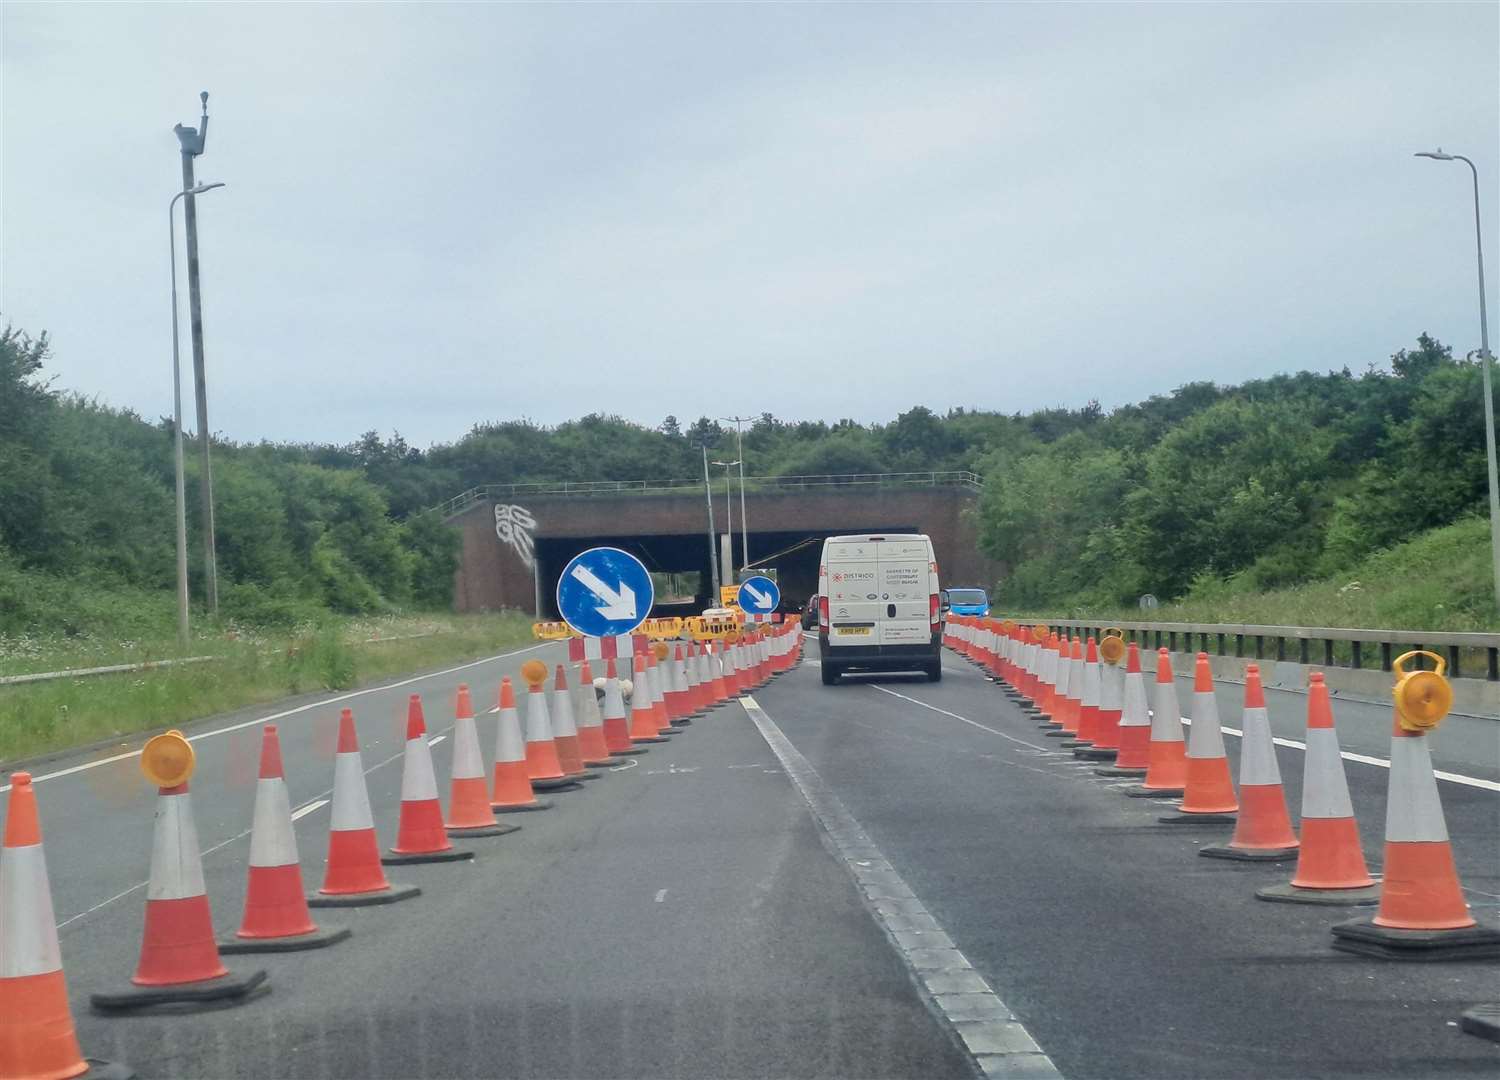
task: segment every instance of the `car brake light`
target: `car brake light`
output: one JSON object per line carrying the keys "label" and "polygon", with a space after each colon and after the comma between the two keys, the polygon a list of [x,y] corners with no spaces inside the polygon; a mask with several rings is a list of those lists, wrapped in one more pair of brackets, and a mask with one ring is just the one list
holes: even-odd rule
{"label": "car brake light", "polygon": [[940,621],[940,595],[936,593],[932,593],[929,597],[930,621],[931,625],[937,625]]}
{"label": "car brake light", "polygon": [[830,624],[830,613],[829,598],[825,595],[819,597],[818,606],[820,625],[823,629],[827,629]]}

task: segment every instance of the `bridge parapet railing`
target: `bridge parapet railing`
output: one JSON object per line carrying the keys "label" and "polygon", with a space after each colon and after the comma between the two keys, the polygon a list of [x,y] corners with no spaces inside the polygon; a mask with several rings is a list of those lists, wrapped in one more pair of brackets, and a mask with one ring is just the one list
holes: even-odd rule
{"label": "bridge parapet railing", "polygon": [[1391,672],[1394,658],[1411,649],[1425,649],[1446,656],[1449,677],[1482,679],[1500,683],[1500,633],[1312,627],[1247,624],[1221,624],[1053,619],[1030,616],[1017,620],[1029,624],[1041,622],[1055,629],[1068,629],[1099,636],[1105,628],[1119,628],[1140,646],[1247,659],[1289,661],[1301,664]]}
{"label": "bridge parapet railing", "polygon": [[[682,479],[640,480],[563,481],[479,485],[430,510],[447,519],[483,501],[515,500],[529,497],[580,498],[626,495],[673,495],[702,492],[705,482],[702,476]],[[958,487],[976,492],[982,490],[983,480],[978,474],[964,470],[890,473],[747,476],[744,484],[748,494],[826,488],[860,488]],[[713,485],[722,489],[721,482]]]}

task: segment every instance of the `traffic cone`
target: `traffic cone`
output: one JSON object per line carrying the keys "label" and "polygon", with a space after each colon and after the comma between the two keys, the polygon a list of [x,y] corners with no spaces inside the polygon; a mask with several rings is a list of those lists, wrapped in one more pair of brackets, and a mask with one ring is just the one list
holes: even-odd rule
{"label": "traffic cone", "polygon": [[352,710],[346,708],[341,711],[336,752],[328,850],[324,883],[319,892],[307,898],[310,907],[349,907],[391,903],[421,894],[416,885],[391,885],[382,867]]}
{"label": "traffic cone", "polygon": [[507,676],[502,678],[499,694],[499,704],[491,808],[495,813],[507,813],[539,811],[551,808],[552,803],[536,798],[529,772],[526,747],[511,680]]}
{"label": "traffic cone", "polygon": [[691,724],[692,716],[695,711],[688,679],[683,647],[680,643],[674,647],[670,671],[673,687],[672,693],[677,697],[675,723],[679,725]]}
{"label": "traffic cone", "polygon": [[449,812],[445,827],[449,835],[457,837],[488,837],[505,835],[517,831],[519,826],[498,822],[491,807],[491,800],[468,685],[460,683],[456,702]]}
{"label": "traffic cone", "polygon": [[646,654],[646,679],[648,687],[652,718],[657,728],[657,735],[670,735],[675,731],[666,707],[663,674],[663,666],[653,650]]}
{"label": "traffic cone", "polygon": [[[43,846],[37,802],[30,774],[24,771],[12,774],[0,859],[0,997],[0,1077],[64,1080],[90,1073],[91,1063],[81,1055],[68,997]],[[135,1076],[127,1067],[108,1064],[116,1076]]]}
{"label": "traffic cone", "polygon": [[382,857],[382,862],[388,865],[473,859],[473,851],[454,848],[445,829],[420,696],[412,693],[409,698],[397,843]]}
{"label": "traffic cone", "polygon": [[602,722],[606,747],[611,755],[636,755],[648,752],[647,747],[633,745],[631,738],[621,686],[617,673],[616,661],[612,659],[607,663],[602,710]]}
{"label": "traffic cone", "polygon": [[547,675],[546,665],[540,661],[534,660],[522,665],[521,674],[529,683],[525,722],[526,758],[529,778],[533,789],[540,791],[570,790],[578,786],[579,781],[563,772],[555,740],[555,735],[544,685]]}
{"label": "traffic cone", "polygon": [[1047,728],[1055,726],[1055,688],[1058,670],[1058,659],[1055,633],[1047,636],[1044,640],[1037,642],[1036,655],[1038,690],[1036,699],[1037,715],[1042,721],[1039,728]]}
{"label": "traffic cone", "polygon": [[1081,683],[1077,690],[1078,706],[1078,715],[1076,739],[1062,742],[1062,746],[1080,749],[1091,748],[1096,740],[1100,717],[1101,685],[1101,674],[1095,639],[1090,635],[1087,639],[1081,672]]}
{"label": "traffic cone", "polygon": [[319,928],[312,919],[304,892],[288,793],[285,784],[277,727],[269,723],[262,728],[262,744],[250,842],[248,881],[242,924],[236,935],[219,940],[220,954],[297,951],[325,947],[351,936],[348,928]]}
{"label": "traffic cone", "polygon": [[1198,851],[1202,856],[1251,861],[1284,859],[1296,854],[1299,844],[1290,822],[1265,703],[1258,665],[1249,664],[1245,673],[1245,702],[1242,717],[1243,736],[1241,741],[1239,798],[1243,803],[1229,845],[1204,847]]}
{"label": "traffic cone", "polygon": [[601,773],[584,770],[572,697],[568,688],[565,666],[559,663],[555,669],[555,678],[550,714],[554,728],[554,744],[557,751],[560,766],[565,776],[575,780],[597,779]]}
{"label": "traffic cone", "polygon": [[683,678],[686,688],[685,699],[688,719],[700,718],[704,712],[701,689],[697,678],[696,643],[689,642],[684,646],[679,647],[682,657]]}
{"label": "traffic cone", "polygon": [[618,760],[612,758],[606,744],[598,697],[589,663],[585,659],[580,666],[578,674],[578,687],[574,709],[577,722],[579,752],[584,766],[611,766],[619,764]]}
{"label": "traffic cone", "polygon": [[729,677],[727,646],[722,638],[716,641],[714,650],[710,657],[710,664],[715,702],[714,708],[722,707],[729,701],[732,695],[731,683]]}
{"label": "traffic cone", "polygon": [[1088,760],[1114,760],[1120,748],[1120,723],[1122,715],[1125,672],[1119,665],[1120,656],[1116,655],[1111,659],[1107,659],[1102,641],[1100,647],[1100,698],[1092,747],[1075,750],[1075,755]]}
{"label": "traffic cone", "polygon": [[1301,818],[1301,840],[1296,870],[1290,884],[1263,887],[1255,895],[1268,901],[1359,906],[1376,903],[1380,892],[1369,873],[1361,845],[1332,714],[1328,690],[1321,671],[1309,674],[1308,707]]}
{"label": "traffic cone", "polygon": [[1334,949],[1386,959],[1454,960],[1500,958],[1500,928],[1478,924],[1463,897],[1426,738],[1451,707],[1451,689],[1442,677],[1443,661],[1433,653],[1439,670],[1404,673],[1401,665],[1414,654],[1406,654],[1393,665],[1400,679],[1396,687],[1388,788],[1383,875],[1378,913],[1333,926]]}
{"label": "traffic cone", "polygon": [[661,683],[663,710],[669,724],[674,727],[680,726],[686,714],[684,707],[685,703],[677,684],[676,658],[671,647],[664,646],[665,656],[658,660],[659,676]]}
{"label": "traffic cone", "polygon": [[632,743],[653,743],[670,741],[660,734],[655,718],[649,683],[649,658],[643,654],[634,657],[633,688],[631,696],[629,736]]}
{"label": "traffic cone", "polygon": [[159,788],[141,953],[130,990],[90,995],[91,1006],[102,1012],[125,1011],[166,1004],[183,1007],[242,1003],[267,980],[263,969],[238,976],[224,967],[214,935],[212,915],[204,884],[199,848],[187,780],[192,770],[192,749],[177,731],[150,740],[141,758],[145,767],[153,742],[178,740],[178,752],[189,764],[174,771],[180,782]]}
{"label": "traffic cone", "polygon": [[1186,760],[1182,721],[1169,649],[1158,648],[1147,771],[1143,784],[1126,790],[1127,795],[1133,797],[1167,797],[1183,795],[1186,781]]}
{"label": "traffic cone", "polygon": [[1119,746],[1114,765],[1094,770],[1097,775],[1110,776],[1143,776],[1147,774],[1150,757],[1151,720],[1147,705],[1146,692],[1137,643],[1132,642],[1128,644],[1122,696],[1122,710],[1119,725]]}
{"label": "traffic cone", "polygon": [[1057,678],[1052,716],[1053,730],[1046,732],[1047,737],[1070,738],[1076,735],[1080,709],[1078,697],[1082,682],[1081,653],[1076,664],[1073,653],[1073,639],[1060,640],[1059,646]]}
{"label": "traffic cone", "polygon": [[1193,716],[1187,744],[1185,790],[1176,812],[1158,817],[1161,823],[1179,824],[1233,823],[1238,807],[1230,774],[1217,707],[1208,655],[1200,651],[1196,656]]}

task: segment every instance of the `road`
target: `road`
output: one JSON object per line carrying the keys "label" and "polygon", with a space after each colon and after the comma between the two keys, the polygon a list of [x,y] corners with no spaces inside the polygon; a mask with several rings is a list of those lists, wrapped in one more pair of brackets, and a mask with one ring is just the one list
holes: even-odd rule
{"label": "road", "polygon": [[[1351,912],[1258,903],[1252,891],[1291,871],[1194,858],[1219,832],[1156,825],[1157,803],[1129,799],[1065,755],[968,663],[949,654],[942,684],[897,676],[824,688],[809,662],[582,789],[556,795],[552,811],[516,817],[521,832],[473,842],[474,862],[391,868],[391,879],[421,884],[423,897],[386,908],[316,912],[321,922],[352,926],[353,937],[327,951],[264,957],[273,991],[237,1010],[116,1020],[88,1013],[87,994],[124,985],[139,947],[154,798],[123,747],[63,757],[35,767],[66,971],[86,1052],[129,1061],[144,1076],[965,1076],[973,1074],[1154,1077],[1494,1075],[1500,1049],[1453,1026],[1462,1007],[1496,997],[1492,965],[1389,965],[1331,952],[1327,927]],[[227,933],[239,923],[260,723],[273,715],[281,729],[292,805],[306,884],[321,880],[335,718],[348,705],[359,720],[372,803],[383,839],[394,834],[405,696],[422,693],[434,739],[448,731],[457,683],[467,681],[485,708],[524,659],[561,657],[551,645],[351,694],[324,695],[216,718],[190,730],[200,760],[193,793],[215,921]],[[1500,911],[1500,793],[1493,789],[1500,723],[1435,735],[1438,765],[1477,782],[1440,784],[1461,872],[1477,914]],[[1378,868],[1387,769],[1355,760],[1346,765],[1368,859]],[[1337,723],[1354,739],[1390,720],[1379,707],[1338,702]],[[1277,731],[1296,738],[1297,695],[1269,695]],[[1293,807],[1298,803],[1301,751],[1277,748]],[[449,740],[432,747],[440,779],[447,778]],[[1233,695],[1220,706],[1225,725],[1238,727]],[[488,757],[494,718],[479,721]],[[1362,755],[1386,757],[1373,735]]]}

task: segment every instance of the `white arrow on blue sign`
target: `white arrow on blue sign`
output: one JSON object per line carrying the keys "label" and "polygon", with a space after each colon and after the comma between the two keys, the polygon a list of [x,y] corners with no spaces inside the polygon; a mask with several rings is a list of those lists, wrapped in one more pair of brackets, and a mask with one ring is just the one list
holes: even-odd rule
{"label": "white arrow on blue sign", "polygon": [[740,586],[737,596],[738,604],[745,612],[755,614],[768,614],[775,610],[780,600],[779,588],[772,579],[757,574],[745,580]]}
{"label": "white arrow on blue sign", "polygon": [[621,549],[610,547],[596,547],[580,553],[566,565],[558,581],[556,596],[558,611],[569,626],[580,634],[597,637],[630,634],[646,619],[654,601],[654,590],[649,573],[639,559]]}

